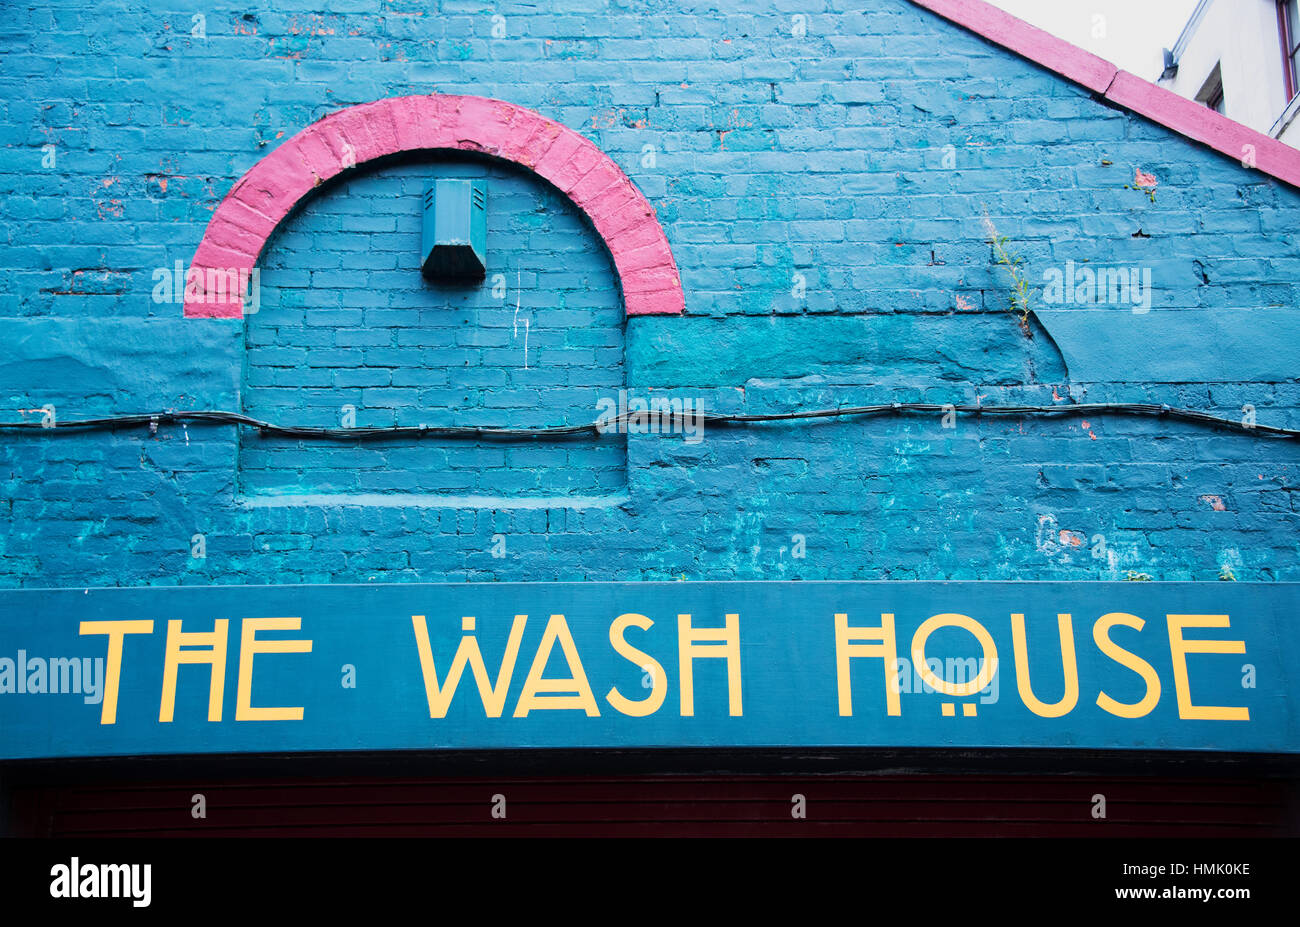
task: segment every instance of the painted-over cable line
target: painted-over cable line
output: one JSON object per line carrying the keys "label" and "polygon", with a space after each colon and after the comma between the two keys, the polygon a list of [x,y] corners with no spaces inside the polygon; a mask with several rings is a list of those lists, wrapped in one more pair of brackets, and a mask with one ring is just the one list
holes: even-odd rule
{"label": "painted-over cable line", "polygon": [[62,421],[0,422],[0,432],[57,432],[105,430],[148,425],[153,432],[159,425],[184,424],[235,425],[257,430],[261,435],[340,441],[425,437],[519,440],[571,437],[633,428],[651,421],[714,425],[739,425],[789,421],[910,414],[960,414],[976,416],[1021,416],[1038,415],[1050,417],[1116,415],[1161,418],[1226,429],[1260,437],[1300,439],[1300,430],[1255,423],[1167,405],[1128,403],[1096,403],[1055,406],[1021,405],[986,406],[982,405],[896,402],[884,404],[753,414],[692,412],[653,409],[605,417],[587,424],[513,428],[481,426],[427,425],[336,427],[285,425],[261,420],[239,413],[215,410],[167,411]]}

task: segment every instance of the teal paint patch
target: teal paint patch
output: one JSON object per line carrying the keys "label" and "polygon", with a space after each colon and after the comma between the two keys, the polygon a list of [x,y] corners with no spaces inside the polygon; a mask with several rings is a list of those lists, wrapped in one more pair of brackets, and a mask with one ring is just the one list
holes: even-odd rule
{"label": "teal paint patch", "polygon": [[1064,372],[1053,347],[1042,339],[1025,338],[1009,313],[990,317],[889,315],[844,317],[831,315],[706,318],[636,318],[628,321],[627,352],[629,382],[637,386],[741,386],[751,380],[788,379],[822,376],[910,386],[917,380],[1016,383],[1034,376],[1061,383]]}
{"label": "teal paint patch", "polygon": [[239,382],[244,360],[242,325],[234,321],[195,325],[168,319],[128,317],[105,319],[74,318],[0,319],[0,343],[4,343],[4,355],[0,360],[0,396],[15,402],[54,403],[61,418],[86,418],[101,414],[156,411],[166,407],[238,408]]}
{"label": "teal paint patch", "polygon": [[1272,383],[1300,378],[1294,347],[1300,343],[1300,310],[1289,308],[1155,310],[1143,314],[1116,308],[1100,309],[1081,307],[1034,311],[1063,354],[1071,381],[1081,383],[1141,382],[1150,383]]}

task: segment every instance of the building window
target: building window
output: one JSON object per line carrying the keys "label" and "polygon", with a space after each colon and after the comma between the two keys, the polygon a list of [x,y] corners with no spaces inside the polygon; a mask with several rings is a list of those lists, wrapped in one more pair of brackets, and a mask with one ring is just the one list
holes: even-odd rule
{"label": "building window", "polygon": [[1216,65],[1214,69],[1196,96],[1196,101],[1219,113],[1224,113],[1224,105],[1225,97],[1220,65]]}
{"label": "building window", "polygon": [[1210,96],[1205,100],[1205,105],[1211,109],[1221,114],[1224,114],[1224,95],[1221,81],[1215,87]]}
{"label": "building window", "polygon": [[1283,56],[1286,99],[1290,102],[1300,91],[1300,0],[1278,0],[1278,18]]}

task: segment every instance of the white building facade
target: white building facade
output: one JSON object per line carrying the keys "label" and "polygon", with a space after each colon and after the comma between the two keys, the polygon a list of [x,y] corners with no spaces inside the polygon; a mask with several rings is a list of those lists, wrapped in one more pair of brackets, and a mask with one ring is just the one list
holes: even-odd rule
{"label": "white building facade", "polygon": [[1159,84],[1182,96],[1200,102],[1249,127],[1300,148],[1300,0],[1201,0],[1172,50],[1166,52],[1166,67]]}

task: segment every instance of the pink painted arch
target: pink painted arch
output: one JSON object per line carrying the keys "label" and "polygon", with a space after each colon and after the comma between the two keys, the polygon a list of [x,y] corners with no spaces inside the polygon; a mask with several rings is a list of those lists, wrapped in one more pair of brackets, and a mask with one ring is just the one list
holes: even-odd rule
{"label": "pink painted arch", "polygon": [[274,229],[304,197],[325,181],[354,166],[394,153],[422,150],[453,150],[478,152],[522,165],[560,189],[585,213],[611,252],[621,285],[627,316],[682,314],[684,297],[679,275],[669,244],[652,206],[619,167],[587,138],[533,111],[501,101],[469,96],[432,95],[390,98],[337,111],[310,125],[253,166],[234,186],[215,211],[192,261],[183,314],[191,318],[226,318],[243,316],[242,288],[226,282],[246,280]]}

